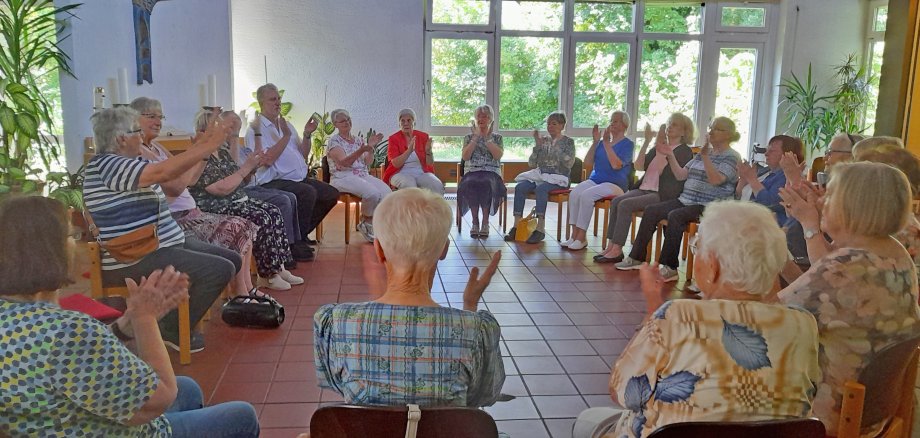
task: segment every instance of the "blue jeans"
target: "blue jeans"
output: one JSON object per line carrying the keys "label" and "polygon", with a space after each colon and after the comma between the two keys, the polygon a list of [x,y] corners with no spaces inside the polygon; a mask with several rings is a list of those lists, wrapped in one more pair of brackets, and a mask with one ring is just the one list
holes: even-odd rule
{"label": "blue jeans", "polygon": [[523,216],[524,207],[527,197],[531,193],[535,193],[536,197],[536,215],[544,218],[548,202],[549,192],[553,190],[564,189],[565,187],[544,182],[539,184],[529,181],[521,181],[516,184],[515,189],[513,212],[514,216]]}
{"label": "blue jeans", "polygon": [[170,408],[164,414],[171,426],[174,437],[178,438],[187,437],[191,438],[210,437],[259,437],[260,431],[257,416],[253,406],[246,402],[234,401],[207,407],[203,407],[203,395],[201,389],[193,379],[183,376],[177,376],[178,395],[176,399]]}

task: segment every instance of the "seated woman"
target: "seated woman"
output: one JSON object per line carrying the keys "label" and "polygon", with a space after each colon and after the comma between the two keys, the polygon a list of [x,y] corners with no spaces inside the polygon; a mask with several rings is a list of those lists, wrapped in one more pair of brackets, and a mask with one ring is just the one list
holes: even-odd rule
{"label": "seated woman", "polygon": [[[139,159],[143,147],[138,113],[129,107],[99,111],[91,117],[97,154],[86,164],[83,194],[87,217],[94,222],[101,246],[102,281],[106,285],[122,285],[127,277],[138,281],[155,270],[171,265],[191,278],[189,293],[190,322],[192,327],[201,319],[234,275],[242,269],[242,262],[239,253],[186,236],[169,211],[161,183],[179,178],[206,158],[219,147],[226,135],[224,127],[217,122],[197,140],[187,152],[156,162]],[[113,239],[151,226],[155,226],[157,243],[154,250],[138,259],[117,258],[106,248]],[[164,342],[178,351],[178,311],[172,311],[161,320]],[[204,339],[199,333],[192,333],[192,353],[204,349]]]}
{"label": "seated woman", "polygon": [[803,145],[800,139],[784,135],[776,135],[770,139],[765,155],[766,167],[755,166],[751,163],[744,162],[738,163],[738,181],[735,192],[736,198],[745,201],[752,201],[766,206],[776,214],[777,220],[781,227],[787,219],[779,194],[779,189],[786,185],[786,177],[780,163],[785,153],[792,153],[798,162],[804,162]]}
{"label": "seated woman", "polygon": [[[814,403],[814,415],[822,420],[830,436],[836,436],[844,381],[857,379],[862,370],[882,348],[920,333],[920,308],[918,304],[917,273],[910,254],[891,236],[904,228],[911,215],[911,192],[909,182],[903,173],[887,164],[859,162],[835,164],[818,221],[819,226],[808,240],[809,255],[820,247],[825,247],[826,254],[814,261],[809,270],[778,294],[780,302],[805,308],[813,314],[818,322],[820,348],[819,361],[822,373]],[[797,211],[811,210],[798,205],[803,200],[788,196],[788,190],[783,190],[783,200],[790,204],[790,210],[802,223],[808,234],[813,212],[806,216],[797,215]],[[877,424],[863,426],[862,435],[876,436],[888,422],[884,421]],[[831,237],[833,244],[827,245],[818,236],[825,233]]]}
{"label": "seated woman", "polygon": [[[536,216],[538,220],[536,228],[525,242],[533,245],[545,239],[545,215],[550,191],[568,188],[571,169],[575,162],[575,148],[574,141],[563,134],[566,123],[565,115],[560,112],[553,112],[547,118],[547,135],[542,137],[537,130],[532,131],[535,145],[527,163],[531,169],[516,176],[513,212],[515,225],[523,218],[525,204],[529,194],[536,193]],[[514,241],[517,226],[513,226],[504,238],[505,241]]]}
{"label": "seated woman", "polygon": [[362,198],[361,206],[362,220],[358,225],[358,229],[368,242],[374,242],[373,218],[376,206],[380,203],[383,198],[391,193],[389,186],[381,180],[370,175],[368,169],[374,159],[374,152],[377,145],[382,139],[382,134],[377,134],[368,139],[367,144],[361,136],[355,136],[351,133],[352,121],[349,113],[342,109],[332,110],[331,119],[338,132],[330,138],[326,147],[326,152],[331,173],[330,184],[340,191],[354,194]]}
{"label": "seated woman", "polygon": [[189,277],[170,266],[152,271],[138,282],[128,278],[124,280],[130,293],[125,314],[117,323],[133,334],[139,356],[132,354],[106,326],[85,314],[61,309],[58,305],[59,289],[68,283],[73,244],[68,238],[70,227],[64,206],[56,200],[40,197],[8,198],[0,207],[0,280],[0,389],[0,436],[19,437],[46,436],[88,436],[259,437],[259,426],[255,409],[246,402],[230,402],[204,408],[202,392],[193,379],[175,376],[156,321],[188,297]]}
{"label": "seated woman", "polygon": [[620,196],[628,190],[630,173],[632,169],[634,142],[625,136],[631,120],[625,111],[615,111],[611,116],[609,126],[603,131],[603,139],[597,124],[593,130],[593,142],[584,159],[584,166],[593,168],[589,179],[578,184],[569,194],[568,209],[569,223],[573,224],[571,238],[561,244],[571,250],[581,250],[587,247],[587,238],[586,231],[592,215],[596,201],[609,196]]}
{"label": "seated woman", "polygon": [[740,155],[730,148],[730,144],[740,138],[733,121],[725,117],[716,117],[710,124],[709,133],[704,145],[696,156],[684,166],[680,166],[674,153],[668,145],[656,144],[656,152],[667,156],[669,167],[677,179],[685,181],[683,190],[679,198],[651,205],[646,208],[632,249],[628,257],[616,265],[616,269],[625,270],[638,269],[647,256],[647,247],[660,221],[666,218],[668,222],[659,260],[662,276],[669,282],[678,280],[679,252],[683,234],[690,222],[698,219],[707,203],[722,199],[731,199],[734,195],[737,176],[737,164],[741,162]]}
{"label": "seated woman", "polygon": [[398,117],[401,130],[393,134],[388,138],[387,165],[384,170],[383,181],[398,189],[410,187],[417,187],[427,189],[442,196],[445,190],[444,184],[434,175],[432,141],[428,134],[414,129],[416,118],[414,110],[407,108],[400,111]]}
{"label": "seated woman", "polygon": [[647,302],[648,315],[613,367],[610,379],[611,398],[623,408],[592,408],[581,413],[574,426],[573,437],[643,438],[666,424],[697,421],[752,421],[806,417],[810,415],[816,382],[820,377],[818,366],[818,331],[814,318],[804,310],[775,303],[775,280],[787,257],[783,234],[769,210],[758,204],[736,201],[709,203],[702,217],[699,232],[689,248],[698,255],[693,274],[702,292],[703,300],[680,299],[663,302],[664,279],[654,265],[643,264],[640,274],[642,290]]}
{"label": "seated woman", "polygon": [[[607,250],[594,257],[594,261],[600,263],[617,263],[623,260],[624,255],[622,250],[632,222],[633,213],[641,211],[650,205],[675,199],[682,193],[684,182],[676,178],[671,170],[666,155],[656,153],[657,146],[647,151],[649,145],[653,137],[651,127],[646,123],[644,137],[644,142],[634,163],[636,169],[644,171],[639,187],[613,199],[610,208]],[[661,126],[656,141],[671,149],[679,166],[683,167],[694,156],[688,144],[693,144],[695,127],[691,119],[680,113],[673,113],[668,119],[667,124]]]}
{"label": "seated woman", "polygon": [[[278,207],[253,198],[249,198],[242,189],[246,181],[257,168],[264,153],[259,152],[251,154],[241,168],[231,156],[228,143],[224,143],[219,149],[210,155],[204,169],[196,182],[191,188],[191,192],[203,211],[242,217],[258,226],[258,230],[251,249],[256,262],[260,282],[273,289],[282,290],[290,289],[292,285],[302,284],[305,280],[292,274],[283,267],[287,263],[293,261],[288,240],[284,230],[284,220]],[[208,126],[216,115],[210,112],[200,111],[196,118],[196,127],[200,132]],[[251,279],[248,272],[246,276],[250,288],[246,293],[251,296],[265,296],[251,285]]]}
{"label": "seated woman", "polygon": [[386,266],[387,286],[384,295],[372,302],[331,304],[321,307],[314,316],[314,344],[316,371],[320,386],[341,393],[346,403],[367,405],[488,406],[498,400],[505,376],[499,345],[500,327],[494,316],[485,310],[477,310],[477,303],[496,270],[501,254],[497,252],[480,278],[478,268],[472,268],[469,281],[463,294],[464,310],[441,306],[430,297],[430,290],[439,259],[445,258],[449,245],[448,237],[453,221],[452,209],[441,196],[426,190],[411,188],[397,191],[385,198],[377,208],[375,249],[378,257]]}
{"label": "seated woman", "polygon": [[[234,291],[240,295],[248,294],[251,289],[251,282],[248,266],[252,243],[256,233],[256,226],[244,218],[206,213],[198,209],[195,200],[189,192],[187,187],[196,181],[204,168],[204,160],[197,163],[184,173],[172,179],[159,182],[168,202],[168,206],[174,220],[189,237],[227,250],[217,255],[239,258],[246,261],[247,269],[242,269],[243,264],[234,262],[237,268],[234,284]],[[139,121],[143,141],[140,148],[140,157],[155,163],[171,158],[172,154],[155,141],[160,132],[164,118],[160,102],[146,97],[140,97],[133,100],[129,106],[140,113]]]}
{"label": "seated woman", "polygon": [[[494,112],[490,105],[483,105],[476,108],[474,116],[476,120],[471,127],[471,133],[465,136],[461,153],[464,164],[464,175],[457,187],[457,201],[461,216],[465,215],[467,211],[471,211],[472,219],[470,237],[488,238],[489,234],[489,217],[497,213],[499,207],[507,198],[507,190],[500,170],[500,160],[504,152],[502,136],[493,132]],[[480,222],[480,210],[483,216]]]}

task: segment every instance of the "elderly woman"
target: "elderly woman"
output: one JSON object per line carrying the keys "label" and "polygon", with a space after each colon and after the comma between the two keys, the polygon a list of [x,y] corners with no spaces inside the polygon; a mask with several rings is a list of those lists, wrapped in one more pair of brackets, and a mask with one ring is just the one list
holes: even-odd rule
{"label": "elderly woman", "polygon": [[697,256],[694,272],[704,300],[677,299],[663,303],[662,290],[664,279],[654,266],[642,265],[640,279],[649,314],[614,365],[609,383],[611,398],[623,408],[592,408],[581,413],[574,426],[573,437],[644,438],[666,424],[697,421],[751,421],[808,417],[811,410],[816,381],[820,378],[818,366],[818,330],[813,317],[797,307],[771,303],[776,276],[787,258],[782,232],[770,211],[761,205],[737,201],[709,203],[702,217],[699,233],[690,246]]}
{"label": "elderly woman", "polygon": [[387,287],[383,295],[373,302],[330,304],[321,307],[314,316],[314,341],[316,371],[320,386],[334,390],[343,396],[346,403],[368,405],[489,406],[498,399],[505,377],[499,346],[500,328],[496,318],[485,310],[477,310],[477,303],[496,270],[501,254],[497,251],[481,278],[478,268],[473,267],[463,297],[463,309],[441,306],[431,298],[430,290],[439,259],[445,258],[449,245],[448,235],[453,221],[451,208],[441,196],[426,190],[411,188],[398,191],[386,197],[377,208],[375,251],[387,270]]}
{"label": "elderly woman", "polygon": [[374,159],[374,149],[382,139],[382,134],[377,134],[368,139],[367,144],[362,137],[351,134],[352,121],[349,113],[341,108],[331,112],[332,121],[338,132],[330,138],[326,147],[326,151],[331,173],[330,184],[340,191],[354,194],[362,198],[361,206],[362,220],[358,225],[358,229],[368,242],[374,242],[373,219],[375,209],[385,196],[391,193],[389,186],[381,180],[370,175],[368,171],[370,166]]}
{"label": "elderly woman", "polygon": [[0,208],[0,282],[0,387],[0,436],[163,436],[186,437],[211,436],[256,437],[260,435],[256,412],[247,402],[231,402],[203,408],[202,392],[193,379],[175,376],[157,326],[157,319],[187,297],[188,278],[171,267],[155,270],[138,283],[126,278],[129,294],[125,315],[116,322],[132,333],[136,343],[138,356],[133,355],[106,326],[85,314],[61,309],[58,305],[59,289],[70,282],[68,278],[72,241],[68,242],[69,226],[64,206],[57,201],[41,197],[9,198]]}
{"label": "elderly woman", "polygon": [[[656,153],[656,146],[647,151],[653,137],[651,127],[646,123],[644,137],[644,142],[634,163],[637,170],[644,170],[644,174],[639,183],[639,187],[613,199],[611,205],[608,234],[608,245],[606,250],[593,258],[596,263],[617,263],[623,260],[624,255],[622,250],[632,221],[633,213],[641,211],[650,205],[675,199],[682,193],[684,182],[676,178],[670,168],[666,155]],[[660,127],[656,141],[671,149],[679,166],[683,167],[694,156],[688,144],[693,144],[695,128],[691,119],[680,113],[673,113],[668,119],[667,124]]]}
{"label": "elderly woman", "polygon": [[[199,210],[196,202],[188,190],[188,186],[194,184],[204,168],[205,160],[201,160],[187,171],[175,178],[158,183],[166,196],[171,214],[188,237],[221,247],[236,253],[248,262],[253,239],[256,233],[256,226],[244,218],[206,213]],[[155,141],[160,132],[163,116],[160,101],[145,97],[140,97],[132,101],[130,106],[140,113],[139,122],[142,134],[142,142],[139,156],[151,162],[161,162],[173,156],[170,152]],[[248,294],[251,289],[251,281],[248,269],[243,269],[240,263],[234,281],[235,292],[240,295]]]}
{"label": "elderly woman", "polygon": [[[566,123],[565,115],[560,112],[553,112],[547,118],[547,135],[542,137],[537,129],[532,132],[535,144],[528,162],[531,169],[516,176],[516,181],[513,212],[515,225],[523,219],[524,208],[528,195],[536,193],[536,216],[538,220],[536,228],[527,239],[525,243],[536,244],[545,239],[545,215],[548,202],[549,193],[554,190],[567,188],[570,184],[569,177],[575,161],[575,148],[574,141],[563,134]],[[503,239],[506,241],[513,241],[517,231],[514,225]]]}
{"label": "elderly woman", "polygon": [[414,129],[416,118],[414,110],[407,108],[400,111],[398,117],[400,130],[388,137],[387,165],[384,170],[383,181],[397,188],[417,187],[427,189],[442,196],[445,190],[443,182],[435,176],[433,164],[434,160],[432,148],[432,141],[428,134]]}
{"label": "elderly woman", "polygon": [[696,156],[684,166],[680,166],[672,149],[668,145],[656,144],[656,152],[667,157],[669,167],[677,179],[685,181],[683,190],[679,198],[651,205],[644,210],[643,217],[632,249],[628,257],[616,265],[616,269],[625,270],[638,269],[645,258],[647,247],[660,221],[667,219],[668,225],[665,231],[665,238],[659,258],[660,269],[666,281],[676,281],[678,277],[679,252],[683,234],[690,221],[697,220],[707,204],[713,201],[733,198],[737,175],[737,168],[741,156],[729,146],[740,138],[733,121],[725,117],[717,117],[710,123],[708,136],[704,145]]}
{"label": "elderly woman", "polygon": [[587,247],[587,237],[586,232],[596,201],[609,196],[620,196],[628,190],[630,173],[632,169],[634,142],[625,136],[630,123],[629,115],[623,111],[615,111],[611,116],[609,124],[603,133],[603,139],[597,124],[593,129],[593,143],[585,155],[584,166],[592,168],[592,172],[588,179],[578,184],[569,195],[568,207],[569,221],[574,226],[570,239],[561,244],[571,250],[581,250]]}
{"label": "elderly woman", "polygon": [[[233,276],[242,266],[242,260],[237,252],[203,242],[185,235],[170,213],[161,184],[179,178],[204,160],[219,147],[225,136],[225,128],[215,122],[186,152],[155,163],[140,158],[142,144],[141,129],[138,125],[138,113],[129,107],[101,111],[91,116],[96,154],[86,165],[83,193],[87,217],[94,222],[101,248],[103,284],[122,285],[127,277],[138,281],[155,270],[171,265],[191,278],[189,290],[190,321],[192,328],[200,320]],[[150,226],[156,227],[156,246],[153,251],[135,259],[115,256],[107,249],[112,240]],[[164,341],[178,351],[178,312],[172,311],[160,322]],[[205,342],[199,333],[192,333],[192,352],[202,351]]]}
{"label": "elderly woman", "polygon": [[[802,206],[803,200],[788,190],[781,190],[784,200],[812,237],[808,239],[809,254],[827,252],[812,263],[811,268],[778,294],[780,302],[805,308],[813,314],[818,322],[820,348],[819,361],[822,372],[814,402],[814,415],[822,420],[831,436],[836,435],[844,381],[856,379],[864,367],[885,347],[920,333],[920,310],[918,303],[917,271],[909,254],[892,235],[903,229],[911,215],[911,191],[909,182],[903,173],[888,165],[880,163],[859,162],[836,164],[825,194],[817,228],[810,233],[814,218],[818,216],[814,206]],[[864,426],[863,435],[875,436],[888,422]],[[834,243],[830,244],[817,237],[825,232]]]}
{"label": "elderly woman", "polygon": [[457,187],[457,198],[461,216],[471,210],[472,222],[470,237],[488,238],[489,234],[489,217],[497,212],[499,207],[507,198],[507,190],[500,170],[500,160],[504,152],[502,136],[493,132],[494,112],[490,105],[482,105],[475,109],[475,120],[471,127],[471,133],[464,137],[461,155],[464,162],[464,175]]}
{"label": "elderly woman", "polygon": [[[252,248],[261,284],[276,290],[289,290],[291,286],[304,283],[303,279],[292,274],[284,268],[285,263],[293,261],[287,236],[284,230],[284,220],[278,207],[247,196],[242,188],[260,163],[263,153],[254,153],[249,156],[242,166],[238,166],[230,154],[228,142],[220,148],[209,156],[205,167],[195,184],[191,187],[191,191],[201,207],[206,212],[242,217],[257,225],[258,229]],[[210,112],[201,111],[196,118],[196,126],[200,133],[210,124],[214,114]],[[245,293],[251,296],[265,296],[251,285],[251,279],[246,274],[250,289]]]}
{"label": "elderly woman", "polygon": [[737,199],[756,202],[766,206],[776,214],[777,220],[781,226],[786,223],[787,219],[779,194],[779,189],[786,185],[786,177],[780,165],[781,160],[785,153],[792,153],[799,162],[804,161],[803,145],[800,139],[784,135],[776,135],[770,139],[765,155],[766,167],[756,166],[752,163],[743,162],[738,164],[738,181],[735,192]]}

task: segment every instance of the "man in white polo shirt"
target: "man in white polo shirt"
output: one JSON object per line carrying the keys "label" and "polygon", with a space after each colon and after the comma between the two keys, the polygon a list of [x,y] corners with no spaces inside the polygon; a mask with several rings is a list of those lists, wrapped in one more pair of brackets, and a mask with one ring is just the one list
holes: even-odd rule
{"label": "man in white polo shirt", "polygon": [[[265,155],[261,166],[255,174],[256,184],[293,193],[297,198],[298,220],[302,241],[312,243],[308,236],[336,204],[339,196],[339,191],[330,185],[309,177],[306,159],[310,152],[310,136],[317,127],[317,122],[312,119],[305,125],[302,139],[298,135],[293,125],[281,116],[281,96],[275,84],[268,83],[259,87],[256,93],[261,112],[258,121],[250,126],[245,136],[245,146],[254,150],[265,148]],[[303,248],[312,251],[307,245]]]}

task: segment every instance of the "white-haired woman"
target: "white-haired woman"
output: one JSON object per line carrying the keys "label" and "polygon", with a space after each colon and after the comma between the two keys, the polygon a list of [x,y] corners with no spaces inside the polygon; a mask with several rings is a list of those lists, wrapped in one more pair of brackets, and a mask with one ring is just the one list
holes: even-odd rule
{"label": "white-haired woman", "polygon": [[452,210],[442,196],[426,190],[411,188],[397,191],[385,198],[377,208],[375,251],[380,261],[386,265],[387,285],[384,295],[372,302],[329,304],[319,308],[314,317],[314,341],[316,371],[320,386],[339,392],[347,403],[364,405],[487,406],[498,400],[505,376],[499,347],[500,327],[495,317],[485,310],[477,310],[477,303],[496,270],[501,254],[497,251],[481,278],[478,268],[473,268],[463,296],[464,309],[441,306],[431,298],[430,290],[439,259],[444,259],[450,244],[448,237],[452,224]]}
{"label": "white-haired woman", "polygon": [[630,117],[625,111],[614,111],[607,126],[601,134],[598,124],[593,127],[593,143],[585,155],[584,166],[592,168],[592,172],[588,179],[575,186],[569,195],[568,208],[569,222],[573,227],[570,239],[562,242],[562,246],[572,250],[581,250],[587,247],[587,237],[586,232],[596,201],[609,196],[618,196],[624,194],[629,188],[629,176],[632,170],[634,142],[625,135],[630,123]]}
{"label": "white-haired woman", "polygon": [[482,105],[476,108],[470,134],[465,135],[461,154],[464,165],[464,175],[457,187],[457,201],[461,216],[471,210],[472,222],[470,237],[489,237],[489,217],[497,212],[499,207],[507,198],[507,190],[502,177],[500,166],[500,160],[504,152],[502,136],[493,132],[494,112],[490,105]]}
{"label": "white-haired woman", "polygon": [[679,299],[663,302],[663,295],[672,292],[662,287],[664,280],[656,266],[643,265],[640,275],[642,289],[647,301],[648,315],[613,367],[610,380],[611,396],[622,408],[592,408],[581,413],[574,426],[573,437],[618,437],[643,438],[666,424],[693,421],[748,421],[805,417],[810,415],[816,382],[819,378],[818,359],[818,331],[814,318],[807,312],[796,307],[773,303],[776,277],[787,258],[783,234],[771,212],[762,205],[738,201],[709,203],[702,217],[699,232],[690,247],[697,257],[694,273],[704,300]]}
{"label": "white-haired woman", "polygon": [[330,184],[340,191],[354,194],[362,198],[361,207],[362,220],[358,225],[358,229],[368,242],[374,242],[373,218],[376,206],[392,191],[387,184],[369,174],[369,167],[373,162],[375,149],[384,136],[379,133],[369,138],[366,143],[362,137],[351,134],[352,120],[348,111],[341,109],[332,110],[331,119],[338,132],[330,138],[326,146],[326,152],[331,173]]}
{"label": "white-haired woman", "polygon": [[[836,435],[844,382],[858,377],[863,368],[885,347],[920,333],[920,314],[916,268],[908,252],[893,236],[905,227],[911,215],[911,186],[904,173],[882,162],[836,163],[825,194],[817,229],[810,229],[812,219],[797,215],[806,228],[809,255],[828,252],[812,263],[811,268],[777,295],[783,303],[799,306],[813,313],[818,322],[821,350],[819,357],[822,374],[814,404],[814,414],[824,422],[830,436]],[[800,204],[806,201],[787,190],[781,190],[783,198],[793,212],[805,210]],[[876,435],[888,422],[864,426],[862,433]],[[833,242],[828,246],[822,234],[830,236]]]}
{"label": "white-haired woman", "polygon": [[417,187],[427,189],[435,193],[443,195],[445,189],[443,184],[434,173],[434,161],[431,138],[427,133],[413,129],[417,118],[414,110],[407,108],[400,111],[398,117],[400,130],[388,137],[387,163],[383,176],[383,181],[396,188]]}

